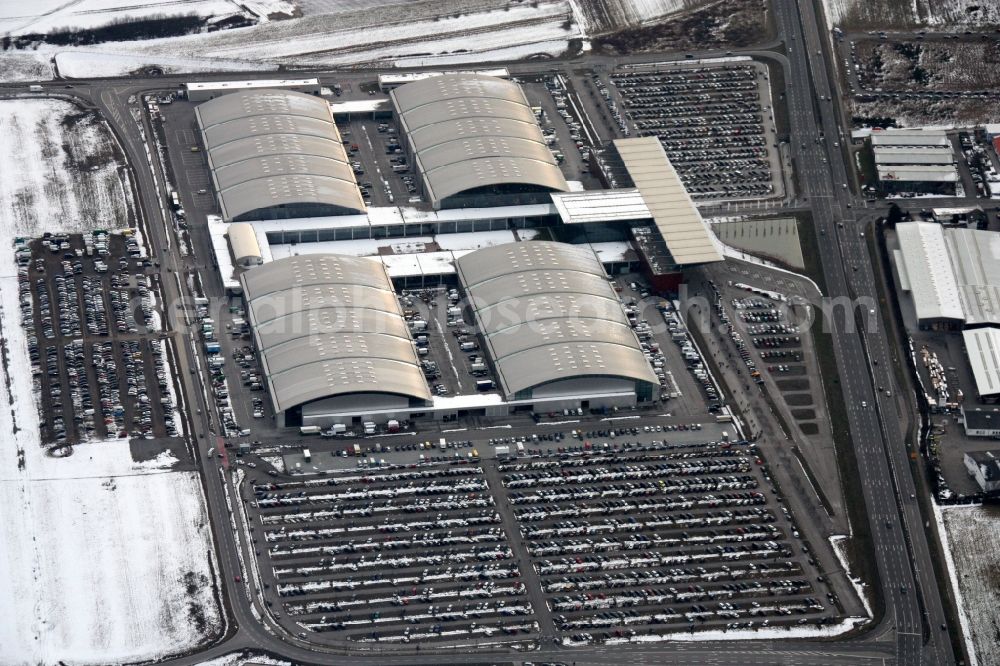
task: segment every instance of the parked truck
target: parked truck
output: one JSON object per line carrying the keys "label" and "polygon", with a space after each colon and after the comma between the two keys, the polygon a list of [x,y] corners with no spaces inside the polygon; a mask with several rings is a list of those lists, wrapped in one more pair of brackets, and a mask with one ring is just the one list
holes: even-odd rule
{"label": "parked truck", "polygon": [[321,430],[320,426],[312,425],[308,426],[300,426],[300,435],[313,435],[320,434]]}

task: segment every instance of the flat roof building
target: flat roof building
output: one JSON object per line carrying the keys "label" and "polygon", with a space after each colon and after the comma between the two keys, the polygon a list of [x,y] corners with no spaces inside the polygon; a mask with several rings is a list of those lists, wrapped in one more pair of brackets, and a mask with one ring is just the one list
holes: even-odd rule
{"label": "flat roof building", "polygon": [[1000,328],[991,327],[963,330],[963,339],[979,398],[983,402],[992,403],[1000,401]]}
{"label": "flat roof building", "polygon": [[306,94],[285,90],[256,89],[232,93],[199,105],[195,111],[223,216],[228,222],[363,213],[365,205],[327,102]]}
{"label": "flat roof building", "polygon": [[322,86],[317,78],[308,78],[304,79],[257,79],[237,81],[219,81],[191,82],[184,84],[188,99],[193,102],[207,101],[223,95],[240,91],[260,89],[280,89],[296,91],[316,95],[321,94]]}
{"label": "flat roof building", "polygon": [[900,183],[957,183],[959,179],[957,168],[954,164],[943,165],[935,164],[877,164],[878,179],[883,182]]}
{"label": "flat roof building", "polygon": [[880,166],[899,165],[950,165],[956,162],[954,151],[950,145],[942,146],[923,146],[919,147],[899,146],[883,146],[877,145],[872,148],[876,163]]}
{"label": "flat roof building", "polygon": [[679,266],[685,266],[722,261],[723,257],[717,240],[701,216],[669,160],[658,137],[615,139],[614,144],[627,172],[651,214],[652,219],[674,262]]}
{"label": "flat roof building", "polygon": [[873,146],[951,146],[944,129],[898,128],[890,128],[879,131],[871,131],[870,140]]}
{"label": "flat roof building", "polygon": [[910,222],[897,224],[896,233],[900,248],[895,254],[895,261],[902,288],[912,294],[919,326],[934,327],[944,324],[970,328],[989,325],[1000,326],[1000,234],[990,231],[956,228],[945,228],[934,222]]}
{"label": "flat roof building", "polygon": [[527,400],[557,396],[596,397],[588,407],[601,403],[600,396],[626,396],[631,403],[650,399],[659,382],[646,357],[598,258],[590,248],[546,241],[531,241],[485,248],[463,256],[456,261],[457,270],[503,394],[510,400]]}
{"label": "flat roof building", "polygon": [[944,237],[958,288],[966,326],[971,327],[982,325],[1000,325],[1000,234],[992,231],[956,228],[944,229]]}
{"label": "flat roof building", "polygon": [[900,248],[896,256],[896,264],[903,290],[911,293],[919,326],[927,328],[943,325],[947,326],[960,325],[965,317],[960,300],[958,286],[944,238],[944,231],[939,224],[926,222],[911,222],[896,225],[896,233]]}
{"label": "flat roof building", "polygon": [[424,193],[434,209],[479,206],[487,202],[499,205],[548,202],[547,192],[568,192],[569,187],[541,132],[531,107],[518,84],[494,77],[475,74],[445,74],[412,82],[393,89],[390,94],[408,152],[421,178]]}
{"label": "flat roof building", "polygon": [[408,415],[410,408],[429,404],[430,394],[390,279],[381,263],[366,258],[318,254],[284,258],[247,271],[241,277],[248,316],[277,420],[284,426],[310,425],[342,416],[349,419],[366,409]]}
{"label": "flat roof building", "polygon": [[611,222],[645,221],[652,218],[652,214],[637,187],[627,189],[599,190],[551,194],[551,198],[564,224],[606,223]]}

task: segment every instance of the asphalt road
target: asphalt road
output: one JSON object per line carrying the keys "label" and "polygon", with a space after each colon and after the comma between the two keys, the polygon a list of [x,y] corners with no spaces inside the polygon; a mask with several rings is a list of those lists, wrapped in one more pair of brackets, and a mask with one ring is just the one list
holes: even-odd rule
{"label": "asphalt road", "polygon": [[[364,661],[381,664],[462,663],[492,659],[504,661],[572,661],[578,663],[741,663],[852,664],[866,663],[953,664],[948,633],[938,627],[945,621],[919,508],[910,498],[915,492],[910,473],[907,447],[900,424],[910,417],[900,404],[890,367],[895,354],[877,317],[860,335],[852,332],[854,317],[841,313],[836,319],[835,349],[866,503],[871,520],[875,552],[887,608],[884,619],[864,636],[826,642],[802,640],[762,641],[708,641],[565,649],[550,647],[520,655],[481,649],[473,654],[396,654],[385,649],[365,655],[356,650],[318,650],[279,629],[264,613],[255,594],[233,580],[235,575],[245,576],[241,563],[248,560],[248,544],[233,530],[224,488],[237,497],[231,481],[221,482],[217,459],[199,457],[217,546],[229,622],[225,637],[214,647],[169,663],[193,664],[240,649],[261,650],[301,663],[354,664]],[[863,201],[841,186],[851,182],[845,162],[840,108],[824,97],[838,98],[830,83],[827,46],[812,5],[791,0],[774,0],[779,33],[789,46],[789,57],[755,51],[784,65],[796,171],[801,191],[811,206],[816,225],[827,233],[822,252],[823,267],[830,294],[877,299],[865,239],[859,235],[871,216],[859,207]],[[44,84],[48,91],[76,96],[95,105],[108,119],[119,138],[133,168],[148,229],[150,248],[163,264],[166,303],[175,303],[188,288],[171,277],[177,270],[199,270],[210,281],[206,238],[195,236],[195,259],[183,259],[171,249],[170,234],[164,225],[162,203],[163,179],[156,166],[150,170],[138,126],[129,111],[128,97],[144,90],[167,90],[187,77],[164,77],[159,79],[76,82],[67,90],[62,82]],[[209,411],[199,377],[180,372],[195,432],[210,435]],[[182,368],[195,364],[197,354],[182,318],[172,309],[168,315]],[[615,64],[609,57],[574,59],[574,66]],[[514,66],[519,71],[548,71],[554,62]],[[646,55],[627,59],[632,62],[663,60],[673,56]],[[876,386],[893,387],[892,398],[876,391]],[[148,121],[143,116],[143,132],[149,133]],[[230,74],[198,78],[232,78]],[[826,141],[817,143],[821,128]]]}
{"label": "asphalt road", "polygon": [[[814,3],[776,0],[775,9],[780,33],[788,43],[790,67],[787,96],[800,185],[812,204],[814,222],[832,242],[822,242],[821,257],[829,295],[867,300],[876,315],[861,311],[870,321],[860,333],[856,332],[854,311],[838,310],[832,325],[833,339],[863,493],[868,513],[886,608],[882,626],[892,626],[897,659],[900,664],[946,664],[954,662],[947,632],[938,627],[945,621],[920,510],[910,496],[916,493],[909,468],[908,449],[902,430],[898,401],[877,390],[877,386],[894,386],[892,371],[893,356],[881,321],[864,234],[866,217],[858,220],[846,205],[855,200],[848,186],[851,181],[843,159],[842,132],[835,88],[830,84],[825,31],[819,29]],[[806,54],[806,58],[792,57],[797,52]],[[821,131],[826,140],[817,143]]]}

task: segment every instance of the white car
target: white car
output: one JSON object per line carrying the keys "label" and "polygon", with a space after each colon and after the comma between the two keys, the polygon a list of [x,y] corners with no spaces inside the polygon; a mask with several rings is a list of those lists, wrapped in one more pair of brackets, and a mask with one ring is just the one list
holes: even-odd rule
{"label": "white car", "polygon": [[868,406],[866,401],[862,401],[861,403],[861,407],[863,408],[867,408],[867,406]]}

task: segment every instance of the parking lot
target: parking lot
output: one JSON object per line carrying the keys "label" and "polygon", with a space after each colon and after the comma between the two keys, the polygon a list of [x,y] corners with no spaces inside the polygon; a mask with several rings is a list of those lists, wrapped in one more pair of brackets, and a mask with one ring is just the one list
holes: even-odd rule
{"label": "parking lot", "polygon": [[[770,479],[765,462],[753,446],[694,430],[606,425],[534,441],[493,458],[501,436],[482,443],[451,440],[455,451],[429,451],[423,462],[393,463],[290,477],[254,466],[245,489],[267,606],[276,617],[308,640],[448,644],[482,641],[516,641],[557,634],[565,644],[612,642],[643,635],[692,631],[826,623],[840,611]],[[341,459],[338,449],[311,455]],[[490,453],[479,457],[473,444]]]}
{"label": "parking lot", "polygon": [[730,629],[815,623],[835,614],[823,584],[819,583],[810,558],[786,512],[768,500],[769,478],[753,448],[725,441],[683,445],[622,446],[620,450],[548,457],[499,464],[499,473],[557,629],[568,643],[588,643],[703,628]]}
{"label": "parking lot", "polygon": [[412,167],[404,154],[395,123],[390,120],[351,119],[339,119],[338,126],[364,200],[367,206],[408,205],[418,206],[423,203]]}
{"label": "parking lot", "polygon": [[23,322],[28,334],[29,353],[38,401],[43,441],[59,445],[117,437],[173,437],[178,435],[167,343],[160,338],[160,325],[158,276],[138,241],[131,235],[118,235],[100,231],[85,235],[50,235],[17,245],[18,274]]}
{"label": "parking lot", "polygon": [[270,570],[264,580],[273,578],[275,596],[283,611],[303,629],[318,636],[363,642],[438,642],[500,637],[524,637],[537,634],[538,625],[481,466],[476,463],[411,467],[379,471],[365,471],[306,481],[251,483]]}
{"label": "parking lot", "polygon": [[729,63],[715,66],[681,65],[650,69],[630,68],[617,70],[610,78],[610,87],[597,80],[600,92],[623,133],[658,137],[687,190],[695,200],[746,199],[784,196],[766,66],[755,63]]}

